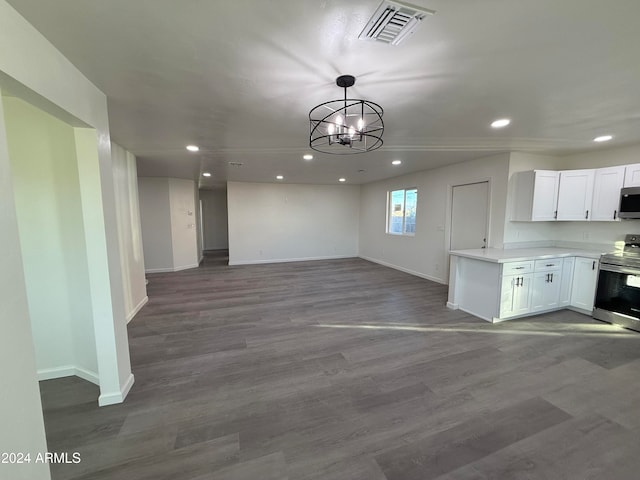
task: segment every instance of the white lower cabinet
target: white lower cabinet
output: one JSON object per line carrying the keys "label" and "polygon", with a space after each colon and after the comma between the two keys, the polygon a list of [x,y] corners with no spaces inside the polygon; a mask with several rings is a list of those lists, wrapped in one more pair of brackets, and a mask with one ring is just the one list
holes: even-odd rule
{"label": "white lower cabinet", "polygon": [[503,263],[499,319],[504,319],[563,308],[571,305],[572,295],[572,281],[574,273],[574,257],[568,258],[556,258],[522,262],[509,262]]}
{"label": "white lower cabinet", "polygon": [[574,271],[575,257],[568,257],[563,259],[561,275],[559,306],[562,308],[568,307],[571,303],[572,286]]}
{"label": "white lower cabinet", "polygon": [[502,281],[500,311],[500,319],[508,318],[529,313],[530,309],[530,304],[531,290],[533,274],[529,273],[523,273],[523,274],[502,276]]}
{"label": "white lower cabinet", "polygon": [[581,310],[591,312],[594,306],[594,300],[598,277],[598,261],[591,258],[583,257],[575,257],[575,262],[572,286],[571,295],[571,301],[570,306],[574,307]]}
{"label": "white lower cabinet", "polygon": [[549,310],[558,308],[559,304],[561,284],[561,270],[552,270],[554,271],[539,272],[533,273],[531,304],[530,311],[535,312]]}
{"label": "white lower cabinet", "polygon": [[[593,257],[581,257],[577,252],[571,256],[553,257],[549,254],[537,253],[538,249],[530,249],[526,255],[517,256],[512,254],[513,261],[503,261],[501,257],[508,251],[488,250],[469,250],[470,254],[452,252],[447,307],[454,309],[459,309],[488,321],[497,322],[567,308],[589,315],[593,308],[598,272],[598,260]],[[565,251],[559,251],[555,255],[566,255]]]}

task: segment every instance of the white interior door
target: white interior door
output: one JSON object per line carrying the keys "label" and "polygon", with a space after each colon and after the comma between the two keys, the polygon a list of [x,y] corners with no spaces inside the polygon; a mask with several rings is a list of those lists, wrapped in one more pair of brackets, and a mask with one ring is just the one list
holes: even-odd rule
{"label": "white interior door", "polygon": [[489,187],[488,181],[470,184],[453,186],[452,198],[450,248],[454,250],[483,248],[487,246],[487,231]]}

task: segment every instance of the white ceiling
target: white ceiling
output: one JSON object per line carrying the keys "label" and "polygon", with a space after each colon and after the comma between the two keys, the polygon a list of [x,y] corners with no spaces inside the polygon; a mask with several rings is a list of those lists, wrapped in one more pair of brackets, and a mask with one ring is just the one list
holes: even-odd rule
{"label": "white ceiling", "polygon": [[[354,185],[509,150],[564,154],[604,147],[592,143],[594,136],[610,133],[616,137],[607,146],[640,142],[640,63],[637,50],[640,45],[640,0],[412,0],[415,5],[437,10],[407,42],[397,47],[356,38],[379,4],[379,0],[54,0],[7,0],[107,95],[112,139],[138,156],[139,174],[198,179],[204,188],[230,181],[274,181],[275,174],[285,175],[285,182],[332,184],[341,176]],[[307,163],[301,157],[308,152],[308,112],[316,104],[343,96],[334,79],[342,73],[358,77],[350,96],[368,99],[385,107],[384,147],[376,152],[336,157],[318,153]],[[511,127],[493,131],[488,124],[499,117],[513,118]],[[194,143],[201,147],[199,154],[188,153],[184,146]],[[214,174],[209,180],[199,176],[204,170]],[[400,167],[390,166],[393,159],[404,161]],[[228,162],[242,162],[240,167],[229,166]]]}

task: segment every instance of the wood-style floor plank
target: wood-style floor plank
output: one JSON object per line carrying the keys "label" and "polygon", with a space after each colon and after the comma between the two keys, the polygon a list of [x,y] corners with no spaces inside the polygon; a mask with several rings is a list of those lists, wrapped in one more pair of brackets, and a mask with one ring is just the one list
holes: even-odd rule
{"label": "wood-style floor plank", "polygon": [[53,465],[53,480],[160,479],[197,480],[260,480],[563,479],[607,478],[628,480],[640,467],[635,451],[640,431],[640,335],[567,310],[494,325],[445,307],[447,287],[359,259],[228,267],[225,252],[209,252],[200,268],[177,273],[149,275],[149,302],[128,326],[132,365],[136,381],[124,405],[97,408],[98,388],[76,377],[40,382],[49,449],[58,452],[80,452],[83,461],[77,465]]}

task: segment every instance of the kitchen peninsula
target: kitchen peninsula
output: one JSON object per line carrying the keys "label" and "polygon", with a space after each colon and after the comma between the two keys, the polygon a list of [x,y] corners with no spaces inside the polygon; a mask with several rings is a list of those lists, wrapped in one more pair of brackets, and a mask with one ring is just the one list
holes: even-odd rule
{"label": "kitchen peninsula", "polygon": [[547,247],[543,248],[511,249],[478,249],[450,251],[450,266],[449,289],[447,307],[454,309],[459,309],[490,322],[497,322],[567,308],[589,315],[592,311],[597,280],[599,258],[602,252],[576,249]]}

